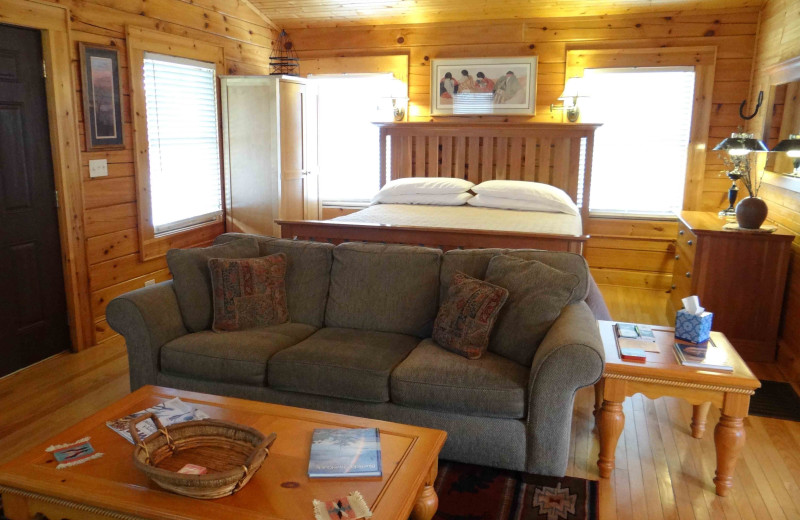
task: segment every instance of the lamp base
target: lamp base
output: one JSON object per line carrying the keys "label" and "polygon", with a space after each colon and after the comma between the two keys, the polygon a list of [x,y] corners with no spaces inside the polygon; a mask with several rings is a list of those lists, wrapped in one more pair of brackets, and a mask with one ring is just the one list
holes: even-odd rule
{"label": "lamp base", "polygon": [[731,217],[735,218],[736,213],[735,208],[728,208],[726,209],[721,211],[717,214],[721,217]]}

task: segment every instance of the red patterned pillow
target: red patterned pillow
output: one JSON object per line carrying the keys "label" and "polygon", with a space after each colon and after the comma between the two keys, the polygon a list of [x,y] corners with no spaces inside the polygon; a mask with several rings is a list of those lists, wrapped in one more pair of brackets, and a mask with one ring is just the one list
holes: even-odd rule
{"label": "red patterned pillow", "polygon": [[453,276],[448,292],[447,298],[440,307],[433,327],[433,340],[444,348],[470,359],[478,359],[487,349],[491,330],[509,293],[507,289],[474,278],[457,271]]}
{"label": "red patterned pillow", "polygon": [[224,332],[276,325],[289,321],[285,284],[287,261],[284,252],[264,257],[239,259],[215,258],[208,261],[212,281],[214,314],[213,331]]}

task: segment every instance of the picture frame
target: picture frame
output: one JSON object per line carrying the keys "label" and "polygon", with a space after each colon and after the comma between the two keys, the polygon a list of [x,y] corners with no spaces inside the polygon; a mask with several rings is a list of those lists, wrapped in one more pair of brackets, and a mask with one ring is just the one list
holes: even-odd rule
{"label": "picture frame", "polygon": [[432,59],[431,70],[431,115],[436,116],[462,115],[466,116],[483,115],[511,115],[530,116],[535,115],[536,78],[538,59],[536,55],[515,57]]}
{"label": "picture frame", "polygon": [[122,116],[120,76],[119,71],[119,50],[109,46],[90,45],[80,42],[79,46],[84,125],[87,151],[124,149],[124,132]]}

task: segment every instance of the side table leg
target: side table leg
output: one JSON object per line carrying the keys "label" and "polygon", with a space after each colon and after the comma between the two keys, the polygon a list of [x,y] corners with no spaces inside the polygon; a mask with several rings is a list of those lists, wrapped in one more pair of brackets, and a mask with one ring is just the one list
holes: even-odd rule
{"label": "side table leg", "polygon": [[700,405],[693,405],[693,413],[691,425],[691,431],[692,437],[699,439],[703,437],[706,427],[707,417],[711,404],[709,401]]}
{"label": "side table leg", "polygon": [[432,520],[438,508],[438,497],[433,487],[435,482],[438,471],[438,461],[435,461],[430,470],[427,478],[419,493],[410,517],[411,520]]}
{"label": "side table leg", "polygon": [[603,395],[604,391],[603,386],[604,381],[602,378],[594,385],[595,399],[595,403],[593,413],[596,421],[599,420],[598,415],[602,407],[603,401]]}
{"label": "side table leg", "polygon": [[609,478],[615,466],[615,453],[618,440],[624,428],[625,417],[623,413],[622,402],[617,402],[604,400],[599,418],[599,427],[600,447],[598,465],[600,478]]}
{"label": "side table leg", "polygon": [[716,494],[720,496],[727,496],[733,485],[735,466],[744,446],[746,437],[743,421],[747,414],[749,403],[749,395],[743,394],[726,394],[720,419],[716,426],[714,435],[717,459],[717,468],[714,480],[716,487]]}

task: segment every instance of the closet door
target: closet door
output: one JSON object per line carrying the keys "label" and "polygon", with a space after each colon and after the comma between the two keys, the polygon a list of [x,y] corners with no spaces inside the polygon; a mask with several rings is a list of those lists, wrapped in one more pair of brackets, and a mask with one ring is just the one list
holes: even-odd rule
{"label": "closet door", "polygon": [[306,131],[304,127],[304,121],[306,85],[290,81],[281,80],[279,100],[280,126],[281,189],[281,197],[280,218],[287,220],[303,220],[305,216],[305,184],[306,158],[305,147]]}
{"label": "closet door", "polygon": [[318,135],[318,97],[315,89],[310,85],[306,85],[304,120],[305,135],[305,173],[303,186],[304,196],[304,219],[309,220],[317,220],[321,218],[321,206],[319,194]]}

